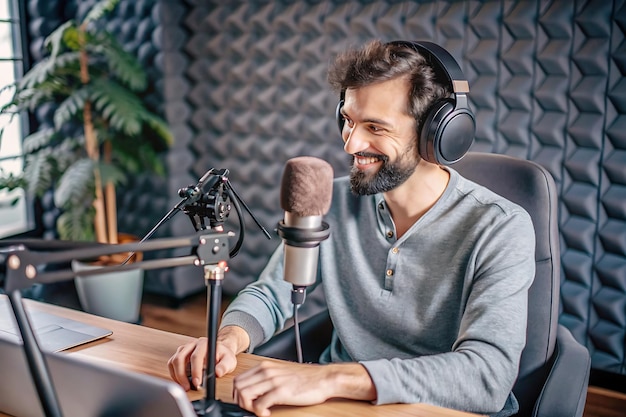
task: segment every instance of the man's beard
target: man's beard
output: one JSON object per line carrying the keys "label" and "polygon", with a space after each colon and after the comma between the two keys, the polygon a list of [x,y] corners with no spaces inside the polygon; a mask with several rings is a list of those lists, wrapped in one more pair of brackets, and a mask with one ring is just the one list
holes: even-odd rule
{"label": "man's beard", "polygon": [[379,158],[383,165],[375,172],[362,171],[354,166],[354,154],[352,159],[353,165],[350,174],[351,192],[356,195],[368,195],[390,191],[402,184],[413,174],[419,162],[419,157],[414,156],[417,152],[416,146],[411,146],[394,162],[390,162],[388,156],[361,152],[357,153],[356,156]]}

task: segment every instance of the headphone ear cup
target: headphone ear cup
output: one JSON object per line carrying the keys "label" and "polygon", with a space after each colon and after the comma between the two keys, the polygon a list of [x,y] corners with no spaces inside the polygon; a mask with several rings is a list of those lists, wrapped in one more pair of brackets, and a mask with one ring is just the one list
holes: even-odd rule
{"label": "headphone ear cup", "polygon": [[342,115],[341,112],[344,102],[344,100],[340,100],[337,105],[335,113],[336,117],[336,121],[339,129],[340,135],[342,135],[345,120]]}
{"label": "headphone ear cup", "polygon": [[453,164],[462,158],[469,149],[473,142],[475,129],[475,121],[471,112],[467,109],[463,108],[456,110],[454,100],[450,99],[438,100],[430,109],[419,132],[419,151],[421,158],[429,162],[445,166]]}

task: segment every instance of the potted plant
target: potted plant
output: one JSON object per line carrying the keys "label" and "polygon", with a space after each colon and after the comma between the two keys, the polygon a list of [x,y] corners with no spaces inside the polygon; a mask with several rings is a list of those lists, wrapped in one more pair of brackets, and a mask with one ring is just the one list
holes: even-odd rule
{"label": "potted plant", "polygon": [[[16,113],[22,111],[32,111],[41,106],[54,106],[52,123],[44,125],[23,140],[24,171],[21,176],[3,175],[0,179],[0,189],[22,187],[29,193],[39,196],[53,188],[55,205],[62,210],[56,224],[60,239],[118,243],[117,214],[115,186],[121,184],[131,175],[149,171],[164,174],[164,166],[158,155],[172,143],[171,131],[163,120],[145,107],[141,95],[147,87],[147,75],[136,58],[124,50],[112,34],[106,31],[98,21],[115,8],[119,0],[106,0],[95,3],[81,22],[71,20],[64,23],[47,37],[44,44],[50,54],[29,70],[24,77],[6,88],[13,89],[12,100],[0,109],[0,113]],[[122,255],[112,262],[120,262],[126,257]]]}

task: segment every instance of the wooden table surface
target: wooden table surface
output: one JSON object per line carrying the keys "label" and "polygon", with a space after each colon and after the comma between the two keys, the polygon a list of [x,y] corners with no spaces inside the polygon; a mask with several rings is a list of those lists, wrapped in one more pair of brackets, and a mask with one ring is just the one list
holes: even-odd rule
{"label": "wooden table surface", "polygon": [[[167,367],[167,361],[179,345],[194,339],[191,337],[109,319],[62,307],[25,300],[28,309],[33,308],[113,330],[112,336],[67,350],[63,354],[82,357],[112,366],[169,380],[171,379]],[[374,406],[367,402],[344,400],[330,400],[323,404],[307,407],[295,407],[279,406],[272,408],[272,415],[277,417],[286,416],[294,417],[305,416],[364,417],[368,416],[393,417],[415,416],[428,417],[468,417],[477,415],[423,404],[395,404]],[[250,354],[243,353],[238,356],[238,366],[235,373],[217,379],[216,398],[226,402],[232,402],[232,377],[254,366],[262,360],[274,360]],[[192,401],[204,398],[204,391],[188,391],[188,398]]]}

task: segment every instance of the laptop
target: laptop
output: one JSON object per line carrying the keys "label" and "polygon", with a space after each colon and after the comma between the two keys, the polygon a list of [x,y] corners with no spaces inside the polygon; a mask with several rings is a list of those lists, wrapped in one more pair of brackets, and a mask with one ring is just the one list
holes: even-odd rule
{"label": "laptop", "polygon": [[[171,381],[108,366],[79,357],[62,353],[44,352],[63,417],[195,417],[196,413],[184,390],[177,384]],[[13,340],[0,339],[0,412],[19,417],[45,417],[28,368],[22,344]]]}
{"label": "laptop", "polygon": [[[112,334],[110,330],[83,323],[52,314],[28,309],[26,314],[28,314],[42,351],[57,352],[106,337]],[[9,300],[6,295],[0,295],[0,339],[10,340],[16,342],[21,342],[21,338]]]}

